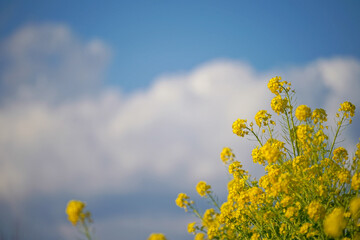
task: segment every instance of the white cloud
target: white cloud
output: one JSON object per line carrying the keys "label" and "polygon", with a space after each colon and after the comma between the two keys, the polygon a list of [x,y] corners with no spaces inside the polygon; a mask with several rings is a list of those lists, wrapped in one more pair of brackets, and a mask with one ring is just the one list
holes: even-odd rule
{"label": "white cloud", "polygon": [[[2,99],[0,110],[0,196],[13,201],[35,193],[51,194],[61,192],[88,196],[111,192],[117,194],[142,191],[150,181],[162,182],[164,189],[192,189],[198,180],[206,180],[221,192],[226,180],[225,171],[219,158],[219,154],[223,146],[231,146],[246,168],[256,175],[261,173],[261,168],[250,161],[251,147],[257,144],[234,136],[231,129],[232,122],[238,118],[252,119],[259,109],[270,109],[271,94],[265,86],[272,73],[258,72],[246,63],[228,60],[219,60],[206,63],[185,74],[165,75],[155,79],[151,87],[124,96],[117,90],[99,88],[109,54],[108,49],[99,39],[85,43],[78,40],[64,25],[29,25],[16,32],[2,44],[2,50],[9,61],[1,77],[3,90],[11,93]],[[316,61],[304,66],[280,70],[277,74],[292,82],[298,93],[298,102],[312,106],[337,109],[344,96],[360,107],[360,99],[358,95],[360,74],[360,63],[357,59],[335,58]],[[358,119],[354,127],[359,130]]]}
{"label": "white cloud", "polygon": [[24,100],[37,98],[41,100],[54,101],[64,98],[74,97],[80,94],[93,92],[101,83],[104,71],[110,56],[110,50],[103,42],[97,39],[93,39],[86,43],[79,40],[65,25],[57,24],[29,24],[16,31],[1,43],[0,52],[0,61],[4,70],[0,73],[1,81],[1,96],[7,98],[15,96]]}

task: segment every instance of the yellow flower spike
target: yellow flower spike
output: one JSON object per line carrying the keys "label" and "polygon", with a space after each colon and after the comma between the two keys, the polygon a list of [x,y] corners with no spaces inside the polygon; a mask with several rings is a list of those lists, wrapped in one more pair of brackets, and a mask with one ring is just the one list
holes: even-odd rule
{"label": "yellow flower spike", "polygon": [[356,222],[359,219],[360,215],[360,197],[357,197],[353,198],[350,202],[350,208],[349,208],[351,215],[351,216]]}
{"label": "yellow flower spike", "polygon": [[197,233],[194,238],[194,240],[205,240],[205,234],[203,233]]}
{"label": "yellow flower spike", "polygon": [[211,192],[211,190],[210,192],[211,186],[209,185],[207,185],[205,181],[201,181],[197,184],[196,189],[197,191],[200,196],[202,197],[207,196],[205,195]]}
{"label": "yellow flower spike", "polygon": [[154,233],[150,234],[150,235],[147,240],[166,240],[166,238],[164,234],[160,233]]}
{"label": "yellow flower spike", "polygon": [[276,114],[277,112],[278,116],[280,113],[284,113],[288,107],[288,103],[287,99],[282,99],[280,95],[276,95],[271,101],[271,107]]}
{"label": "yellow flower spike", "polygon": [[347,223],[344,217],[344,210],[341,208],[335,208],[330,214],[325,217],[324,222],[324,231],[326,235],[335,238],[342,236],[344,230],[347,224]]}
{"label": "yellow flower spike", "polygon": [[340,163],[344,161],[348,160],[348,153],[346,149],[342,147],[339,147],[335,149],[333,153],[333,160],[338,163]]}
{"label": "yellow flower spike", "polygon": [[264,164],[265,162],[265,160],[262,154],[262,152],[259,148],[259,146],[256,147],[256,148],[252,150],[252,154],[253,162],[255,163]]}
{"label": "yellow flower spike", "polygon": [[268,161],[269,164],[275,163],[278,160],[285,154],[284,152],[285,148],[284,147],[284,143],[281,142],[275,139],[270,139],[260,148],[261,152],[261,153],[264,159]]}
{"label": "yellow flower spike", "polygon": [[260,110],[255,116],[255,121],[256,123],[260,128],[263,124],[263,126],[267,126],[268,124],[268,120],[271,118],[271,114],[267,113],[267,111],[265,110]]}
{"label": "yellow flower spike", "polygon": [[68,219],[74,226],[77,225],[78,221],[83,219],[83,210],[85,206],[85,203],[81,201],[77,200],[73,200],[69,201],[67,206],[66,209],[66,214],[68,215]]}
{"label": "yellow flower spike", "polygon": [[327,114],[325,110],[323,109],[315,109],[313,112],[311,117],[313,121],[315,124],[319,122],[322,123],[327,121]]}
{"label": "yellow flower spike", "polygon": [[187,229],[188,229],[188,233],[195,233],[196,229],[195,228],[196,222],[191,222],[190,224],[189,222]]}
{"label": "yellow flower spike", "polygon": [[247,128],[246,125],[247,120],[239,119],[238,119],[233,123],[232,127],[234,135],[235,134],[241,137],[243,137],[249,133],[246,129]]}
{"label": "yellow flower spike", "polygon": [[325,209],[323,205],[319,202],[317,201],[313,201],[309,204],[307,214],[308,212],[309,217],[315,221],[319,221],[318,220],[323,218],[325,213]]}
{"label": "yellow flower spike", "polygon": [[295,114],[296,118],[301,121],[306,121],[311,115],[311,110],[308,106],[304,105],[301,105],[296,109]]}
{"label": "yellow flower spike", "polygon": [[[292,86],[291,85],[291,83],[286,81],[281,81],[281,77],[279,76],[277,76],[269,80],[268,85],[267,85],[270,91],[276,95],[279,95],[283,90],[284,85]],[[289,91],[290,89],[288,86],[287,90]]]}
{"label": "yellow flower spike", "polygon": [[258,233],[253,233],[253,235],[252,235],[250,240],[259,240],[260,238],[260,234]]}
{"label": "yellow flower spike", "polygon": [[229,162],[233,162],[235,157],[234,153],[233,153],[231,148],[227,147],[224,147],[220,155],[221,160],[225,163]]}
{"label": "yellow flower spike", "polygon": [[188,206],[192,203],[188,201],[189,197],[184,193],[179,193],[177,199],[175,201],[176,205],[181,208],[184,208],[186,212],[187,210],[187,206]]}
{"label": "yellow flower spike", "polygon": [[352,189],[356,190],[356,191],[360,189],[360,173],[355,173],[357,174],[354,174],[351,181],[351,185]]}
{"label": "yellow flower spike", "polygon": [[301,227],[299,231],[300,234],[304,234],[308,233],[308,232],[312,225],[311,223],[304,223]]}
{"label": "yellow flower spike", "polygon": [[351,117],[354,117],[355,113],[355,107],[356,109],[355,105],[354,105],[350,102],[345,102],[340,105],[341,106],[339,110],[340,111],[345,112],[343,113],[347,115],[345,115],[348,119],[348,115],[349,113]]}

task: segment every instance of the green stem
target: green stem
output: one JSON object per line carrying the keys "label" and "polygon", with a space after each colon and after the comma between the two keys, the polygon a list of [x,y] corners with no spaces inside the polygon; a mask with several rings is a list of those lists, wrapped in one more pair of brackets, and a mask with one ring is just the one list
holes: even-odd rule
{"label": "green stem", "polygon": [[191,205],[189,205],[190,208],[197,217],[202,220],[203,219],[201,215],[199,213],[196,208]]}
{"label": "green stem", "polygon": [[289,121],[288,113],[285,111],[286,118],[289,131],[291,144],[292,146],[294,158],[296,155],[294,143],[294,139],[295,135],[294,128],[292,131],[291,129]]}
{"label": "green stem", "polygon": [[217,203],[214,198],[211,194],[212,193],[209,193],[207,194],[216,207],[219,211],[220,213],[221,211],[219,205]]}
{"label": "green stem", "polygon": [[255,132],[251,129],[247,127],[245,128],[250,131],[256,138],[260,144],[262,147],[263,145],[258,137]]}
{"label": "green stem", "polygon": [[269,130],[270,138],[273,139],[272,132],[269,124],[267,124]]}
{"label": "green stem", "polygon": [[336,139],[338,135],[344,119],[345,117],[344,115],[341,120],[339,125],[338,126],[336,133],[333,140],[329,154],[329,158],[330,158],[335,144]]}
{"label": "green stem", "polygon": [[[299,155],[299,150],[296,136],[295,131],[295,126],[293,116],[293,112],[292,112],[293,110],[291,102],[290,97],[287,90],[283,87],[284,90],[286,94],[290,108],[290,114],[292,127],[293,131],[293,136],[295,141],[296,151],[297,149],[297,154],[295,153],[294,146],[293,149],[294,153],[294,157]],[[288,121],[288,117],[286,113],[287,119]],[[292,137],[291,140],[293,141]],[[288,124],[289,126],[289,123]],[[290,129],[289,130],[290,132]],[[292,143],[293,145],[293,142]]]}
{"label": "green stem", "polygon": [[92,239],[90,233],[89,234],[89,229],[84,219],[84,222],[82,224],[84,229],[84,233],[87,239],[90,240]]}

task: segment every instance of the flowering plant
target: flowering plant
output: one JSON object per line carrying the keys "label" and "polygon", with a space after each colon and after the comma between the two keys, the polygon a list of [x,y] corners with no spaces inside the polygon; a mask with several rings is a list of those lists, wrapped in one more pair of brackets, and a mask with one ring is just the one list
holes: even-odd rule
{"label": "flowering plant", "polygon": [[[329,137],[326,111],[322,109],[311,110],[307,105],[295,106],[294,99],[295,91],[291,89],[291,82],[282,81],[279,76],[269,80],[268,87],[275,96],[271,101],[271,108],[280,118],[279,125],[272,119],[272,115],[265,110],[260,110],[255,116],[256,127],[253,122],[248,123],[246,119],[238,119],[232,124],[233,133],[241,137],[252,135],[259,144],[252,151],[252,158],[254,162],[265,166],[265,175],[258,180],[252,178],[236,158],[230,147],[225,147],[220,154],[220,158],[227,167],[231,178],[227,186],[228,192],[227,201],[220,205],[215,199],[211,186],[204,181],[197,183],[196,190],[200,196],[209,199],[213,206],[201,214],[187,194],[180,193],[175,201],[176,205],[199,218],[199,222],[188,223],[188,232],[194,235],[194,240],[215,239],[227,240],[238,239],[248,239],[252,240],[263,239],[340,239],[345,240],[356,239],[360,240],[360,142],[352,159],[345,148],[336,146],[337,140],[342,130],[351,123],[355,113],[355,106],[349,102],[341,103],[336,116],[336,127],[332,141]],[[88,239],[91,239],[87,225],[91,220],[89,212],[83,212],[85,204],[79,201],[73,200],[68,203],[66,211],[69,216],[69,221],[75,226],[80,223],[79,227]],[[147,240],[166,240],[165,234],[157,233],[152,233]],[[280,125],[282,133],[276,128]]]}
{"label": "flowering plant", "polygon": [[281,81],[281,77],[276,77],[269,80],[268,87],[275,96],[271,101],[271,108],[280,118],[281,133],[276,130],[277,124],[266,110],[261,110],[255,115],[256,131],[253,121],[249,125],[245,119],[238,119],[232,124],[233,133],[241,137],[252,135],[256,140],[258,144],[252,151],[252,158],[254,162],[265,166],[265,174],[258,181],[252,178],[237,159],[231,149],[227,147],[222,150],[220,157],[224,164],[228,166],[229,173],[232,177],[227,186],[228,190],[227,201],[220,206],[215,200],[211,187],[202,180],[197,184],[196,189],[200,196],[211,200],[213,207],[208,209],[201,215],[194,203],[185,193],[180,193],[176,201],[176,205],[196,215],[200,221],[189,223],[188,232],[194,234],[194,240],[211,239],[254,239],[360,239],[360,142],[352,159],[344,147],[336,147],[336,140],[343,129],[352,122],[355,111],[355,106],[349,102],[342,103],[336,115],[337,126],[332,141],[326,133],[328,129],[326,112],[322,109],[312,110],[306,105],[295,106],[294,99],[295,91],[291,89],[291,82]]}
{"label": "flowering plant", "polygon": [[81,234],[85,235],[85,236],[87,240],[91,240],[92,238],[90,232],[89,226],[92,221],[91,214],[89,211],[85,211],[84,209],[86,205],[84,202],[77,200],[70,200],[67,205],[66,210],[66,214],[68,215],[68,219],[72,224],[72,225],[77,227]]}

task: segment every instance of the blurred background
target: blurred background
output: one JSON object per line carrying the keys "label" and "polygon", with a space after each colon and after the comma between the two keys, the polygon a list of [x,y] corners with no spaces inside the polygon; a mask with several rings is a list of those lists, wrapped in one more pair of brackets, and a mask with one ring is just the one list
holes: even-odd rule
{"label": "blurred background", "polygon": [[[215,0],[179,1],[150,0],[146,1],[90,1],[0,0],[0,239],[64,239],[74,239],[80,235],[67,220],[65,209],[67,202],[72,199],[84,200],[93,215],[97,239],[105,240],[118,239],[135,240],[145,239],[153,232],[163,232],[170,240],[193,239],[187,232],[186,225],[195,219],[174,204],[178,192],[185,192],[198,202],[203,211],[206,207],[206,200],[201,201],[195,191],[196,182],[203,180],[212,185],[221,203],[226,197],[226,184],[229,178],[219,156],[223,146],[231,147],[244,166],[255,177],[260,178],[264,169],[251,161],[251,150],[257,143],[233,135],[231,125],[238,118],[252,119],[258,110],[265,109],[271,112],[270,101],[273,96],[266,86],[269,79],[278,75],[291,82],[297,93],[297,103],[328,110],[329,125],[334,125],[334,113],[343,101],[350,101],[360,108],[360,2],[355,0],[341,1],[326,0],[312,1],[219,1]],[[351,127],[342,134],[339,144],[352,151],[360,135],[360,119],[356,116]]]}

